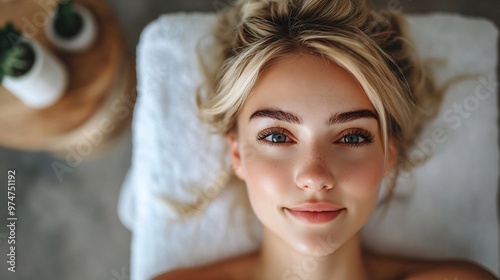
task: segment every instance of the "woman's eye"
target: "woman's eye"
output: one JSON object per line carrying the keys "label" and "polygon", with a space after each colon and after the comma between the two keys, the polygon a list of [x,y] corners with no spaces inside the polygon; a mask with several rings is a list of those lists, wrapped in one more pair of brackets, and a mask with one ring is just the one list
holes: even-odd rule
{"label": "woman's eye", "polygon": [[374,138],[373,134],[368,131],[364,130],[365,129],[355,128],[357,129],[352,129],[345,132],[343,135],[336,143],[339,143],[350,146],[357,147],[364,145],[367,145],[373,143]]}
{"label": "woman's eye", "polygon": [[357,144],[362,143],[366,141],[362,136],[353,134],[349,134],[351,135],[346,135],[341,138],[340,141],[341,143],[352,144]]}
{"label": "woman's eye", "polygon": [[291,143],[294,141],[288,136],[288,132],[285,129],[281,128],[270,128],[262,131],[258,133],[257,140],[258,140],[270,145],[277,145],[289,143]]}
{"label": "woman's eye", "polygon": [[288,136],[284,134],[280,133],[274,133],[270,135],[269,135],[263,139],[265,139],[268,141],[275,143],[286,143],[288,139]]}

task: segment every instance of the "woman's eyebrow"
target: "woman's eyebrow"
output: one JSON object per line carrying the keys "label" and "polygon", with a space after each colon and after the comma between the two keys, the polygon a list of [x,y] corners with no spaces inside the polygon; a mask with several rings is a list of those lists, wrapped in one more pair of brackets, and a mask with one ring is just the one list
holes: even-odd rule
{"label": "woman's eyebrow", "polygon": [[249,121],[256,118],[270,118],[278,120],[296,124],[300,124],[302,123],[301,119],[292,113],[276,109],[268,108],[265,109],[257,110],[250,116]]}
{"label": "woman's eyebrow", "polygon": [[[302,124],[302,120],[297,116],[293,113],[271,108],[267,108],[265,109],[261,109],[256,111],[250,116],[249,121],[253,119],[260,118],[270,118],[291,123],[298,124]],[[360,110],[350,111],[336,114],[332,116],[326,121],[326,125],[332,125],[352,121],[357,119],[366,118],[372,118],[378,121],[378,115],[374,112],[365,108]]]}
{"label": "woman's eyebrow", "polygon": [[343,123],[363,118],[372,118],[378,121],[379,120],[378,115],[374,112],[370,110],[366,109],[361,109],[363,110],[359,110],[346,112],[336,114],[330,117],[326,123],[328,125]]}

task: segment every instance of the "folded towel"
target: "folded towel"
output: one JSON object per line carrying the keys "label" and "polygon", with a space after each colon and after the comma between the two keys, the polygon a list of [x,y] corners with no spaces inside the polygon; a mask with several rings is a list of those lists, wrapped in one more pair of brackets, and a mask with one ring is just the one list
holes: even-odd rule
{"label": "folded towel", "polygon": [[[133,151],[132,166],[122,189],[119,207],[119,213],[123,223],[132,231],[131,279],[147,279],[154,275],[179,266],[196,266],[258,249],[261,238],[260,225],[250,208],[244,184],[231,175],[226,144],[222,136],[210,134],[208,126],[196,118],[195,91],[201,79],[196,53],[198,49],[209,61],[212,41],[211,27],[215,22],[215,14],[181,14],[163,15],[143,31],[137,52],[138,96],[133,123]],[[479,74],[480,78],[465,80],[454,85],[448,91],[440,114],[434,122],[427,127],[412,154],[417,157],[431,147],[435,155],[412,175],[402,177],[392,205],[385,219],[379,220],[377,213],[362,234],[366,245],[376,251],[413,256],[462,257],[477,261],[497,272],[499,260],[499,236],[496,203],[499,155],[497,146],[498,132],[497,125],[496,43],[498,32],[491,23],[478,19],[469,19],[454,15],[431,15],[408,17],[413,40],[422,57],[448,61],[437,68],[437,81],[441,83],[459,74]]]}
{"label": "folded towel", "polygon": [[133,119],[133,155],[132,166],[122,191],[119,208],[122,221],[133,233],[132,237],[131,274],[132,279],[147,279],[156,274],[175,267],[195,265],[257,249],[260,238],[260,225],[250,208],[244,184],[231,175],[224,137],[211,134],[207,125],[200,123],[196,116],[195,91],[201,80],[195,49],[210,45],[211,38],[201,38],[208,34],[215,17],[209,14],[177,14],[162,17],[147,27],[142,33],[137,56],[138,90],[139,94]]}

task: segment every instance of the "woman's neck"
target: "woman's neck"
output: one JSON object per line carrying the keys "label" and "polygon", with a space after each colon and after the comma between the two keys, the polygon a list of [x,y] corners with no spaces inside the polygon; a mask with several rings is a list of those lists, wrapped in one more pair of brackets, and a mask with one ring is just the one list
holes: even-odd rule
{"label": "woman's neck", "polygon": [[[264,228],[263,244],[262,249],[258,255],[257,266],[254,272],[253,279],[269,279],[300,280],[304,279],[317,280],[347,279],[354,280],[363,280],[367,279],[366,268],[358,235],[356,235],[329,255],[317,257],[304,255],[292,248],[278,237],[268,230]],[[328,244],[328,240],[318,241],[318,250],[325,249],[333,244]]]}

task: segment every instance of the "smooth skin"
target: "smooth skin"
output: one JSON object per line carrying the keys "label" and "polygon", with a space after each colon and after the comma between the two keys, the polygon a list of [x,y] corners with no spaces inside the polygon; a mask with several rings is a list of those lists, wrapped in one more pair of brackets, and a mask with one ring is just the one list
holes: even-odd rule
{"label": "smooth skin", "polygon": [[[390,141],[388,150],[384,151],[380,125],[375,109],[365,93],[351,74],[338,65],[315,55],[299,51],[276,62],[262,72],[237,118],[237,130],[227,135],[235,174],[245,181],[252,209],[263,225],[263,242],[261,251],[201,267],[181,269],[160,276],[154,279],[283,279],[287,280],[310,279],[318,280],[335,279],[413,279],[438,280],[497,279],[494,275],[476,265],[462,261],[420,261],[378,256],[364,251],[361,246],[359,231],[371,216],[376,206],[381,181],[390,172],[397,156],[395,146]],[[312,224],[300,221],[291,215],[287,209],[303,203],[320,201],[331,203],[343,209],[336,218],[326,223]]]}

